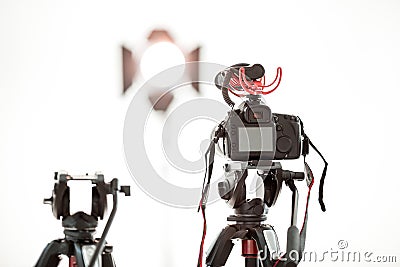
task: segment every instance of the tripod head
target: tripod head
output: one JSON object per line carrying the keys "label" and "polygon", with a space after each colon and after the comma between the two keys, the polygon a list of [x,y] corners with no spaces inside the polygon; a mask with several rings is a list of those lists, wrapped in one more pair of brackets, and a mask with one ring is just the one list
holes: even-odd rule
{"label": "tripod head", "polygon": [[[52,208],[53,214],[58,220],[62,217],[62,223],[66,240],[74,243],[75,251],[79,254],[78,267],[84,266],[81,250],[84,244],[91,243],[96,244],[93,253],[87,261],[89,262],[89,267],[98,266],[98,257],[105,246],[105,240],[116,213],[117,207],[118,193],[123,193],[127,196],[130,196],[130,186],[119,186],[117,177],[113,179],[108,184],[104,180],[104,175],[100,173],[93,175],[77,175],[72,176],[66,173],[60,173],[56,172],[54,178],[56,180],[51,198],[44,199],[44,204],[50,204]],[[70,188],[67,183],[72,180],[81,181],[91,181],[92,185],[92,199],[91,214],[87,214],[81,211],[71,215],[70,210]],[[93,236],[98,224],[98,219],[103,219],[107,208],[107,195],[113,195],[113,207],[101,237],[100,239],[95,241]]]}
{"label": "tripod head", "polygon": [[103,219],[105,213],[107,209],[107,194],[113,194],[115,190],[121,192],[130,197],[130,186],[122,186],[118,189],[118,179],[114,178],[110,183],[105,183],[103,174],[99,173],[92,175],[87,174],[83,175],[76,175],[72,176],[64,172],[55,172],[54,178],[55,182],[51,198],[44,199],[43,203],[51,205],[53,214],[58,220],[62,217],[64,221],[69,216],[71,216],[70,211],[70,187],[68,186],[68,182],[73,180],[78,181],[91,181],[92,185],[92,203],[90,216],[97,218]]}
{"label": "tripod head", "polygon": [[[284,181],[287,185],[291,185],[293,181],[300,181],[304,179],[304,172],[294,172],[283,170],[280,162],[264,161],[250,162],[232,162],[226,163],[224,167],[225,171],[225,180],[218,183],[218,190],[221,198],[225,200],[231,208],[235,209],[235,217],[230,216],[230,220],[235,220],[252,217],[252,220],[257,219],[261,221],[266,219],[265,215],[268,208],[274,205],[278,197]],[[256,169],[258,176],[262,178],[263,182],[263,194],[262,198],[257,198],[249,200],[246,196],[246,185],[245,181],[248,175],[248,169]]]}

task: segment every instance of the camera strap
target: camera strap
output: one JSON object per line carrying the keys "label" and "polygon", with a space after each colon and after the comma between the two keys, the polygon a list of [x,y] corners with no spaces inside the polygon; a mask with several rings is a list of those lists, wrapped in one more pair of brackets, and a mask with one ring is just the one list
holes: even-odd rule
{"label": "camera strap", "polygon": [[306,157],[309,153],[309,146],[311,146],[314,150],[321,158],[324,162],[324,167],[323,171],[321,175],[319,187],[319,196],[318,200],[322,211],[325,212],[326,208],[323,199],[323,189],[326,175],[327,171],[328,163],[322,154],[316,147],[305,133],[303,123],[301,119],[299,118],[300,123],[301,127],[301,133],[304,138],[303,141],[303,145],[302,154],[304,158],[304,163],[307,174],[307,182],[310,187],[311,180],[310,182],[310,174],[312,177],[312,172],[310,167],[309,166],[306,161]]}
{"label": "camera strap", "polygon": [[305,170],[307,177],[308,192],[307,197],[305,211],[302,228],[301,227],[300,234],[300,255],[302,255],[304,251],[305,246],[306,236],[308,217],[308,211],[309,203],[311,192],[311,190],[314,184],[314,176],[311,169],[308,164],[304,161],[305,166]]}
{"label": "camera strap", "polygon": [[215,133],[215,136],[211,141],[209,146],[205,153],[205,163],[206,169],[204,177],[202,191],[201,198],[198,209],[198,213],[201,209],[203,218],[203,232],[201,241],[199,254],[197,267],[202,267],[203,257],[203,251],[205,238],[206,236],[207,224],[205,212],[209,193],[214,161],[215,155],[215,147],[220,137],[222,137],[224,129],[223,127],[223,123],[220,123],[217,130]]}

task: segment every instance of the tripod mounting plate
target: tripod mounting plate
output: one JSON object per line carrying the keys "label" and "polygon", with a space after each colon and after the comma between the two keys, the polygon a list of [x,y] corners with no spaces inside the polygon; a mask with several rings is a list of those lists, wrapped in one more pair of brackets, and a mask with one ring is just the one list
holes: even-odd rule
{"label": "tripod mounting plate", "polygon": [[97,217],[89,215],[83,212],[78,212],[73,215],[64,217],[62,221],[62,225],[65,229],[72,230],[95,230],[98,224],[98,220]]}
{"label": "tripod mounting plate", "polygon": [[228,217],[227,216],[227,221],[241,223],[259,223],[267,220],[267,216],[264,214],[259,216],[253,215],[232,215]]}
{"label": "tripod mounting plate", "polygon": [[274,162],[265,160],[261,160],[259,161],[231,161],[225,164],[224,167],[225,172],[235,171],[239,171],[247,169],[255,169],[259,170],[266,171],[273,169],[281,169],[282,167],[280,162]]}

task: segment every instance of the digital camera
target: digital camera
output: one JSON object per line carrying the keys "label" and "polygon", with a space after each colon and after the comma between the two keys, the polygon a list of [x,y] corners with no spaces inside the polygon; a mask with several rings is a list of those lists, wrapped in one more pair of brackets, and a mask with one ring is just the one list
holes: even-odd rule
{"label": "digital camera", "polygon": [[295,159],[299,158],[301,154],[301,133],[300,120],[297,116],[272,113],[270,108],[263,102],[261,96],[257,95],[248,95],[247,98],[237,109],[229,111],[227,117],[224,122],[224,152],[232,161],[247,161],[270,160]]}

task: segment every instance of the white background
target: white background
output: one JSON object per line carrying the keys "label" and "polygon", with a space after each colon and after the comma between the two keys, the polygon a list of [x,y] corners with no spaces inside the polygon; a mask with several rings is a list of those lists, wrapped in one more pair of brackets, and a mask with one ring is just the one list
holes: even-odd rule
{"label": "white background", "polygon": [[[280,89],[267,99],[273,111],[297,114],[302,117],[311,138],[323,152],[330,164],[326,181],[325,199],[328,211],[322,214],[317,203],[317,188],[312,193],[307,244],[307,250],[320,252],[337,250],[337,242],[342,239],[349,242],[348,251],[370,251],[378,255],[396,255],[399,262],[399,207],[399,115],[398,92],[400,85],[400,3],[396,1],[235,1],[115,1],[111,4],[96,1],[0,1],[0,195],[0,266],[33,266],[47,242],[62,236],[61,223],[53,218],[49,207],[41,204],[42,198],[49,196],[52,188],[52,172],[63,169],[73,173],[101,171],[109,178],[119,177],[121,182],[133,185],[133,197],[121,199],[119,211],[107,241],[115,246],[114,255],[118,266],[195,266],[202,227],[201,216],[193,209],[177,209],[160,204],[141,192],[131,178],[124,162],[122,135],[125,112],[135,89],[125,96],[121,95],[122,80],[120,44],[140,44],[154,26],[168,28],[179,43],[191,45],[197,42],[203,46],[202,60],[229,65],[239,62],[262,63],[272,74],[275,67],[283,66],[284,76]],[[286,229],[289,223],[290,195],[285,189],[270,216],[270,223],[275,225],[284,248]],[[221,201],[209,207],[209,230],[206,247],[226,223],[225,218],[231,211]],[[228,262],[228,266],[243,266],[237,247]],[[317,177],[321,171],[322,162],[312,155],[310,160]],[[202,174],[185,177],[201,184]],[[328,260],[319,265],[328,266],[342,265]],[[302,187],[301,204],[305,199],[305,191]],[[377,262],[367,266],[381,266]],[[304,262],[303,266],[317,264]]]}

